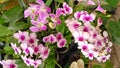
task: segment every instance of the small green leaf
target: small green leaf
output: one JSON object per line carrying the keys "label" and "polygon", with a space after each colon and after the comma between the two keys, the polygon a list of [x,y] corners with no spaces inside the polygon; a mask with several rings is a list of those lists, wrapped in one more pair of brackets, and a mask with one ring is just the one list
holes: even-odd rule
{"label": "small green leaf", "polygon": [[106,0],[106,1],[109,5],[114,7],[117,6],[117,5],[119,1],[120,0]]}
{"label": "small green leaf", "polygon": [[47,0],[46,5],[49,6],[50,6],[53,0]]}
{"label": "small green leaf", "polygon": [[63,3],[65,1],[63,0],[55,0],[56,2]]}
{"label": "small green leaf", "polygon": [[18,59],[16,60],[17,68],[31,68],[31,67],[26,65],[23,61],[24,60]]}
{"label": "small green leaf", "polygon": [[12,34],[12,31],[10,30],[8,30],[8,28],[0,24],[0,37],[7,36]]}
{"label": "small green leaf", "polygon": [[110,21],[107,27],[107,29],[110,35],[112,40],[115,44],[120,45],[120,20],[119,22],[111,21]]}
{"label": "small green leaf", "polygon": [[104,68],[100,65],[94,65],[93,68]]}
{"label": "small green leaf", "polygon": [[113,66],[111,62],[109,61],[111,60],[109,60],[105,62],[105,68],[113,68]]}
{"label": "small green leaf", "polygon": [[7,46],[5,47],[4,48],[4,52],[8,54],[14,54],[14,50],[11,48],[13,47]]}

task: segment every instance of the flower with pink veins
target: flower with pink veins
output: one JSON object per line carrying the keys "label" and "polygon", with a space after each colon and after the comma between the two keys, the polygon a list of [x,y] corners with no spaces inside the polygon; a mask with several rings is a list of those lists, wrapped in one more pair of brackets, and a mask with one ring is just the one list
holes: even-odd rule
{"label": "flower with pink veins", "polygon": [[44,0],[36,0],[36,2],[41,6],[37,8],[39,8],[38,13],[40,11],[47,12],[51,12],[51,9],[48,7],[46,5],[43,1]]}
{"label": "flower with pink veins", "polygon": [[85,15],[89,13],[86,11],[79,11],[81,12],[78,11],[74,13],[74,17],[77,19],[78,19],[82,16],[80,15]]}
{"label": "flower with pink veins", "polygon": [[34,59],[28,58],[25,56],[21,55],[21,57],[24,62],[27,66],[30,66],[32,64],[33,60]]}
{"label": "flower with pink veins", "polygon": [[35,26],[30,27],[30,30],[33,32],[38,32],[44,30],[44,31],[47,30],[47,26],[45,25],[47,22],[45,18],[39,17],[38,17],[37,21],[33,20],[31,20],[31,23]]}
{"label": "flower with pink veins", "polygon": [[79,20],[80,20],[85,23],[89,23],[94,21],[96,16],[96,15],[92,13],[90,14],[85,14],[87,15],[83,14],[82,14]]}
{"label": "flower with pink veins", "polygon": [[31,19],[34,19],[36,15],[37,8],[35,7],[38,5],[30,4],[30,8],[29,6],[24,12],[24,16],[26,19],[29,15]]}
{"label": "flower with pink veins", "polygon": [[18,31],[18,33],[14,33],[14,37],[17,38],[19,43],[22,42],[26,42],[26,41],[28,37],[28,32],[26,32]]}
{"label": "flower with pink veins", "polygon": [[29,38],[27,40],[27,45],[33,46],[31,45],[37,45],[37,40],[38,42],[37,35],[35,33],[31,33]]}
{"label": "flower with pink veins", "polygon": [[0,64],[2,64],[3,68],[17,68],[17,64],[15,64],[15,60],[2,60],[1,62],[0,60]]}
{"label": "flower with pink veins", "polygon": [[63,4],[63,9],[65,10],[65,14],[71,14],[73,11],[72,7],[70,7],[65,1]]}
{"label": "flower with pink veins", "polygon": [[51,50],[41,44],[39,45],[40,47],[40,52],[39,50],[40,54],[40,58],[41,56],[44,61],[48,56],[50,51]]}
{"label": "flower with pink veins", "polygon": [[60,33],[57,33],[56,37],[57,41],[60,41],[63,37],[62,33],[58,32]]}
{"label": "flower with pink veins", "polygon": [[45,42],[45,43],[49,41],[49,36],[45,36],[44,38],[43,36],[43,42]]}
{"label": "flower with pink veins", "polygon": [[26,43],[23,43],[22,42],[21,47],[23,51],[23,54],[24,52],[27,57],[29,54],[32,56],[34,51],[33,48],[29,47],[28,47]]}
{"label": "flower with pink veins", "polygon": [[57,47],[60,48],[65,47],[65,46],[67,42],[65,38],[62,38],[61,40],[57,42]]}
{"label": "flower with pink veins", "polygon": [[37,45],[32,47],[34,51],[34,53],[36,56],[39,52],[40,48],[39,44],[37,47]]}
{"label": "flower with pink veins", "polygon": [[104,15],[106,13],[106,9],[105,11],[101,6],[100,1],[98,0],[98,7],[94,10],[97,11],[102,12]]}
{"label": "flower with pink veins", "polygon": [[104,62],[111,57],[109,56],[111,55],[107,55],[105,56],[104,54],[103,56],[97,57],[97,60],[100,62]]}
{"label": "flower with pink veins", "polygon": [[60,25],[61,23],[61,19],[60,21],[59,16],[56,15],[51,13],[52,14],[48,14],[51,16],[51,19],[54,23],[56,27],[56,24]]}
{"label": "flower with pink veins", "polygon": [[14,50],[16,55],[17,54],[21,54],[21,52],[20,48],[17,47],[16,44],[11,43],[11,46]]}
{"label": "flower with pink veins", "polygon": [[95,4],[92,0],[88,0],[87,4],[88,6],[91,5],[95,5]]}
{"label": "flower with pink veins", "polygon": [[100,27],[103,23],[101,18],[99,17],[97,21],[97,27]]}
{"label": "flower with pink veins", "polygon": [[54,43],[57,41],[56,37],[52,34],[50,35],[49,36],[48,42],[53,44]]}
{"label": "flower with pink veins", "polygon": [[84,56],[87,57],[91,60],[93,60],[93,58],[98,56],[98,54],[91,50],[87,53],[88,54]]}
{"label": "flower with pink veins", "polygon": [[34,61],[30,64],[33,66],[35,67],[33,68],[36,68],[43,63],[42,62],[39,58],[38,60],[32,60]]}

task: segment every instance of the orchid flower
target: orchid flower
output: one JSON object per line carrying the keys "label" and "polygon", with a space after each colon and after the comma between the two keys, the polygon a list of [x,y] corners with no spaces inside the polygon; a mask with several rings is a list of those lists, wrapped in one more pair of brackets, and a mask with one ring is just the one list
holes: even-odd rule
{"label": "orchid flower", "polygon": [[20,48],[17,47],[16,44],[11,43],[11,45],[15,52],[15,54],[21,54],[21,52]]}
{"label": "orchid flower", "polygon": [[3,68],[17,68],[17,64],[15,64],[15,60],[2,60],[1,62],[0,60],[0,64],[2,64]]}
{"label": "orchid flower", "polygon": [[14,37],[17,38],[19,43],[22,42],[26,42],[26,41],[28,37],[28,32],[24,32],[20,31],[18,33],[14,33]]}
{"label": "orchid flower", "polygon": [[88,14],[84,15],[86,14],[82,14],[80,17],[80,20],[85,23],[89,23],[94,21],[96,16],[95,14],[91,13],[90,15]]}
{"label": "orchid flower", "polygon": [[57,42],[57,47],[60,48],[65,47],[65,46],[67,42],[65,38],[62,38],[61,40]]}
{"label": "orchid flower", "polygon": [[94,10],[97,11],[102,12],[104,15],[106,13],[106,9],[105,11],[101,6],[100,1],[98,0],[98,7]]}
{"label": "orchid flower", "polygon": [[26,43],[22,43],[21,46],[21,47],[23,51],[23,54],[24,52],[27,57],[29,54],[32,56],[34,51],[33,48],[29,47],[28,46]]}
{"label": "orchid flower", "polygon": [[27,58],[26,56],[21,55],[21,57],[24,62],[27,66],[30,66],[32,64],[33,60],[31,58]]}
{"label": "orchid flower", "polygon": [[45,24],[47,23],[46,18],[45,20],[43,16],[43,18],[41,17],[40,17],[36,20],[38,21],[32,20],[31,19],[31,23],[35,26],[30,27],[30,30],[33,32],[38,32],[44,30],[44,31],[47,30],[47,26]]}
{"label": "orchid flower", "polygon": [[31,33],[29,38],[27,40],[27,44],[31,46],[32,45],[37,45],[38,38],[37,40],[36,37],[37,39],[37,35],[35,33]]}

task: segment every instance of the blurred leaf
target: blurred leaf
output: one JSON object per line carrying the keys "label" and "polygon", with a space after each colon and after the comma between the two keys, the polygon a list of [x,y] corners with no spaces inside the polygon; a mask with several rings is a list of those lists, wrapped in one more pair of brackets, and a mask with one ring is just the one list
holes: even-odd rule
{"label": "blurred leaf", "polygon": [[12,31],[10,30],[8,30],[8,28],[4,26],[3,27],[0,23],[0,37],[5,36],[11,35],[12,33]]}
{"label": "blurred leaf", "polygon": [[25,29],[30,27],[30,23],[18,22],[9,27],[7,28],[10,30],[19,31],[17,30]]}
{"label": "blurred leaf", "polygon": [[26,5],[24,1],[25,0],[18,0],[20,6],[24,9],[26,9]]}
{"label": "blurred leaf", "polygon": [[16,68],[31,68],[31,67],[26,65],[23,61],[24,60],[18,59],[17,58],[16,63],[18,67]]}
{"label": "blurred leaf", "polygon": [[100,65],[94,65],[93,68],[104,68]]}
{"label": "blurred leaf", "polygon": [[111,62],[109,61],[111,60],[109,60],[105,62],[105,68],[113,68],[113,66]]}
{"label": "blurred leaf", "polygon": [[120,0],[106,0],[106,1],[110,6],[115,7],[116,7],[119,1]]}
{"label": "blurred leaf", "polygon": [[56,26],[56,27],[57,32],[61,32],[64,36],[65,29],[67,28],[65,24],[65,20],[63,16],[60,17],[61,21],[61,24]]}
{"label": "blurred leaf", "polygon": [[120,45],[120,20],[119,22],[111,21],[110,21],[107,27],[107,29],[110,35],[112,40],[115,44]]}
{"label": "blurred leaf", "polygon": [[0,23],[8,23],[9,21],[9,26],[13,25],[13,24],[21,18],[23,17],[22,11],[24,10],[19,6],[17,6],[7,11],[1,16],[0,17],[1,20]]}
{"label": "blurred leaf", "polygon": [[4,52],[7,54],[14,54],[14,49],[13,51],[12,47],[8,46],[5,46],[4,48]]}
{"label": "blurred leaf", "polygon": [[50,49],[51,50],[47,59],[46,60],[45,64],[45,68],[55,68],[55,62],[54,64],[55,58],[55,52],[52,46]]}
{"label": "blurred leaf", "polygon": [[49,6],[50,6],[53,0],[47,0],[46,5]]}
{"label": "blurred leaf", "polygon": [[56,2],[63,3],[65,1],[63,0],[55,0]]}

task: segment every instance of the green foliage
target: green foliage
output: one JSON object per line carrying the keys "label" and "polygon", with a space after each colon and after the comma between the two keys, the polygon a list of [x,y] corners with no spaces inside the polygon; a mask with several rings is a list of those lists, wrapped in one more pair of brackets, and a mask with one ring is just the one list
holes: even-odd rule
{"label": "green foliage", "polygon": [[9,31],[7,27],[0,24],[0,37],[7,36],[12,34],[12,31],[10,29]]}
{"label": "green foliage", "polygon": [[18,59],[16,59],[16,63],[18,67],[16,68],[31,68],[31,67],[26,65],[23,61],[24,60]]}
{"label": "green foliage", "polygon": [[111,62],[110,61],[109,59],[108,61],[107,61],[103,64],[99,65],[101,64],[97,64],[92,67],[94,68],[113,68],[113,66]]}
{"label": "green foliage", "polygon": [[93,68],[102,68],[102,66],[100,65],[94,65]]}
{"label": "green foliage", "polygon": [[113,42],[118,45],[120,45],[120,21],[118,22],[112,21],[111,20],[107,26],[107,29]]}
{"label": "green foliage", "polygon": [[53,0],[47,0],[46,5],[49,6],[50,6]]}
{"label": "green foliage", "polygon": [[14,54],[14,49],[13,51],[12,47],[8,46],[5,46],[4,48],[4,52],[7,54]]}
{"label": "green foliage", "polygon": [[63,3],[65,1],[63,0],[55,0],[56,2]]}
{"label": "green foliage", "polygon": [[50,50],[51,50],[49,55],[45,62],[45,68],[55,68],[55,62],[54,64],[55,58],[55,52],[53,47],[51,46]]}
{"label": "green foliage", "polygon": [[119,1],[120,0],[106,0],[106,1],[110,6],[115,7],[116,7]]}

